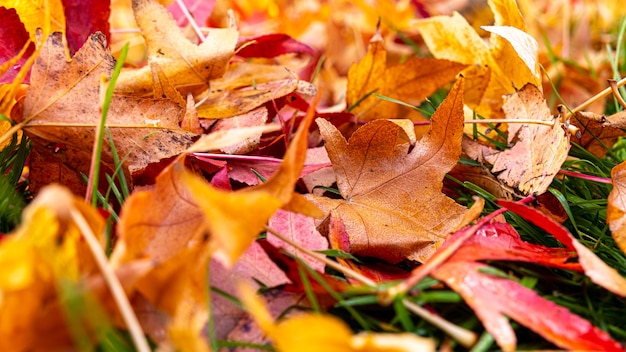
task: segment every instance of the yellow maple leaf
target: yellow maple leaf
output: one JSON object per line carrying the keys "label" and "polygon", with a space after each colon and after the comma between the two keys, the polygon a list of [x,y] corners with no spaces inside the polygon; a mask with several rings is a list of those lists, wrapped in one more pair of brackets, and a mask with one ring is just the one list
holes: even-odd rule
{"label": "yellow maple leaf", "polygon": [[[502,96],[511,93],[528,83],[541,87],[541,80],[536,62],[537,51],[536,44],[524,44],[535,40],[525,35],[525,27],[524,22],[514,0],[489,0],[489,5],[494,13],[496,29],[491,29],[492,35],[489,46],[459,13],[455,13],[451,16],[437,16],[416,21],[415,23],[431,53],[437,58],[450,60],[472,66],[468,67],[463,73],[467,80],[467,86],[487,87],[479,90],[466,89],[465,103],[480,114],[487,117],[501,117]],[[532,68],[520,57],[520,52],[530,52],[530,56],[536,60]]]}

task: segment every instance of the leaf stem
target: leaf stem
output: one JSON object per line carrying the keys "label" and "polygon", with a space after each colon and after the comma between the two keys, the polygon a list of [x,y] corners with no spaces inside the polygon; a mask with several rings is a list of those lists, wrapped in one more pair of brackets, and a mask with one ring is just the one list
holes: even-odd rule
{"label": "leaf stem", "polygon": [[78,210],[71,208],[70,215],[72,219],[78,227],[92,253],[97,264],[100,269],[107,284],[119,309],[123,319],[129,330],[132,339],[138,352],[150,352],[151,350],[142,329],[119,280],[113,270],[108,264],[107,259],[96,237],[91,228],[83,216]]}
{"label": "leaf stem", "polygon": [[578,178],[606,184],[612,184],[612,182],[611,178],[608,178],[590,175],[585,174],[561,169],[558,173],[565,175]]}
{"label": "leaf stem", "polygon": [[266,225],[266,230],[274,235],[286,243],[303,252],[311,256],[327,265],[332,268],[368,286],[374,287],[377,286],[376,282],[349,268],[347,268],[327,258],[323,255],[312,251],[291,240],[277,231]]}

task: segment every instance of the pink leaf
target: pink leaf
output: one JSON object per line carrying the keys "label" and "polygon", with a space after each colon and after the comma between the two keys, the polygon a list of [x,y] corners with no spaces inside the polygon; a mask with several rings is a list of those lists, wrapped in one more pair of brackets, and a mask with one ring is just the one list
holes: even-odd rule
{"label": "pink leaf", "polygon": [[[269,221],[269,226],[295,242],[308,249],[313,250],[323,250],[328,249],[328,242],[317,230],[313,219],[303,215],[282,210],[279,210]],[[268,233],[267,238],[268,242],[279,248],[284,248],[289,252],[300,258],[312,268],[323,273],[325,264],[305,254],[301,253],[272,234]]]}

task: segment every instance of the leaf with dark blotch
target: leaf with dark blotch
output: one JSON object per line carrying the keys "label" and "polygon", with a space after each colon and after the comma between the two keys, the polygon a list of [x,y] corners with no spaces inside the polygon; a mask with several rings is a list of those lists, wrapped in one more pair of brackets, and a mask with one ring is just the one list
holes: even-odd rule
{"label": "leaf with dark blotch", "polygon": [[[105,48],[104,36],[98,33],[91,36],[85,45],[76,54],[71,61],[67,62],[61,34],[55,33],[49,37],[33,67],[30,86],[23,103],[22,121],[27,122],[25,129],[27,134],[35,143],[34,148],[56,150],[52,157],[75,171],[79,180],[80,173],[88,174],[96,127],[101,119],[100,102],[100,77],[111,75],[115,61]],[[178,121],[182,112],[180,106],[169,100],[133,98],[114,95],[107,118],[107,122],[119,156],[127,156],[123,165],[131,173],[141,172],[147,165],[179,154],[192,144],[193,134],[180,129]],[[110,171],[115,169],[110,147],[105,143],[102,160],[106,170]]]}

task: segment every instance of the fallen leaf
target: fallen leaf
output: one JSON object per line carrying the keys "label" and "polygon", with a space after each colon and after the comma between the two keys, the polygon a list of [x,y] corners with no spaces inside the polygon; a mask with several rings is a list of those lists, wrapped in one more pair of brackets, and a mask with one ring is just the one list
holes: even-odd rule
{"label": "fallen leaf", "polygon": [[541,194],[545,192],[560,169],[568,154],[570,146],[569,141],[569,134],[556,117],[552,116],[549,110],[541,92],[535,87],[529,84],[516,93],[505,97],[503,108],[509,120],[524,119],[551,122],[552,126],[539,124],[521,123],[509,123],[509,129],[508,142],[514,146],[503,151],[496,151],[490,148],[486,148],[476,152],[464,151],[474,159],[485,161],[493,166],[491,172],[502,182],[506,185],[517,189],[523,194]]}
{"label": "fallen leaf", "polygon": [[[211,153],[195,153],[194,155],[197,159],[208,162],[213,162],[217,160],[226,160],[228,167],[228,171],[229,177],[236,181],[251,185],[256,185],[262,182],[256,174],[252,170],[256,171],[260,175],[266,179],[271,177],[279,167],[282,160],[277,158],[243,155],[213,154]],[[330,161],[323,161],[319,163],[305,161],[300,177],[304,177],[323,168],[331,166]]]}
{"label": "fallen leaf", "polygon": [[434,277],[444,282],[453,289],[462,295],[465,301],[474,311],[501,348],[506,351],[514,351],[516,347],[516,337],[508,321],[508,317],[531,329],[558,346],[565,349],[588,350],[621,351],[622,347],[605,332],[595,327],[587,321],[552,302],[543,298],[533,291],[512,280],[497,277],[481,272],[487,265],[474,262],[458,261],[452,259],[431,273]]}
{"label": "fallen leaf", "polygon": [[376,34],[370,41],[367,54],[361,61],[351,66],[348,75],[348,83],[346,100],[349,111],[355,114],[360,121],[369,121],[381,118],[400,118],[399,113],[400,105],[374,97],[373,93],[403,101],[414,105],[418,105],[438,88],[452,81],[465,65],[445,60],[422,58],[411,59],[401,64],[387,67],[387,53],[383,44],[381,34]]}
{"label": "fallen leaf", "polygon": [[[456,12],[451,16],[435,16],[415,21],[416,26],[433,56],[439,59],[444,59],[470,66],[462,73],[467,80],[467,86],[482,86],[481,90],[466,89],[465,102],[480,115],[491,118],[501,116],[500,109],[503,103],[502,96],[511,93],[529,83],[539,86],[541,82],[537,64],[530,68],[533,62],[537,62],[537,52],[534,48],[537,43],[529,44],[535,40],[526,36],[516,34],[515,39],[512,34],[525,31],[525,24],[514,0],[507,0],[503,1],[488,1],[489,5],[494,14],[496,28],[490,28],[509,38],[498,35],[492,35],[490,47],[467,22],[463,16]],[[518,29],[514,30],[509,29],[503,30],[502,26],[508,26]],[[520,59],[519,52],[524,52],[525,60]],[[530,65],[524,64],[529,61]]]}
{"label": "fallen leaf", "polygon": [[[0,84],[12,83],[17,76],[21,69],[26,63],[28,57],[32,55],[35,49],[34,43],[30,41],[30,37],[19,17],[15,9],[8,9],[4,7],[0,7],[0,17],[3,18],[3,25],[0,31],[0,42],[3,48],[0,54]],[[23,81],[28,82],[28,75],[26,75]]]}
{"label": "fallen leaf", "polygon": [[283,97],[295,92],[301,94],[308,96],[313,96],[317,94],[315,86],[307,82],[292,78],[290,79],[263,83],[232,91],[228,90],[212,94],[201,105],[197,107],[200,118],[213,119],[217,119],[236,116],[244,114],[264,104]]}
{"label": "fallen leaf", "polygon": [[[268,110],[264,107],[260,107],[242,115],[235,116],[228,118],[218,120],[212,127],[212,131],[215,132],[222,130],[226,130],[244,127],[261,126],[265,125],[268,119]],[[240,143],[219,149],[226,154],[246,154],[256,150],[259,146],[261,139],[262,133],[259,132],[258,134],[247,139]]]}
{"label": "fallen leaf", "polygon": [[626,135],[619,126],[616,126],[612,123],[607,123],[606,116],[597,114],[590,112],[577,112],[570,122],[579,129],[579,133],[571,137],[573,141],[583,147],[595,156],[602,158],[606,155],[610,147],[614,145],[618,138]]}
{"label": "fallen leaf", "polygon": [[[314,219],[300,214],[279,210],[269,219],[269,226],[294,242],[311,251],[318,251],[328,249],[328,241],[316,230]],[[283,248],[301,260],[315,270],[320,272],[324,272],[324,263],[297,250],[290,245],[284,242],[269,232],[267,235],[267,241],[274,246],[278,248]]]}
{"label": "fallen leaf", "polygon": [[351,254],[376,257],[391,262],[398,262],[406,258],[423,262],[441,245],[450,231],[460,222],[466,209],[441,193],[443,179],[446,172],[452,168],[459,158],[463,124],[462,98],[463,84],[462,78],[455,85],[433,116],[430,133],[413,146],[408,143],[398,143],[398,136],[402,134],[400,127],[392,122],[381,120],[373,121],[356,130],[347,143],[335,127],[325,120],[317,120],[336,174],[338,187],[343,199],[333,199],[315,196],[310,197],[327,214],[341,218],[350,237]]}
{"label": "fallen leaf", "polygon": [[276,33],[247,38],[237,51],[237,55],[242,57],[251,58],[255,57],[272,58],[277,56],[291,53],[312,55],[316,54],[315,50],[305,44],[294,39],[288,35],[280,33]]}
{"label": "fallen leaf", "polygon": [[[133,0],[133,9],[136,20],[145,38],[148,47],[149,61],[158,63],[171,84],[185,93],[196,88],[206,88],[210,80],[217,78],[223,75],[226,70],[237,41],[238,33],[235,28],[212,28],[206,40],[199,45],[193,44],[186,38],[169,13],[164,7],[154,0]],[[139,69],[122,71],[115,89],[118,94],[141,95],[152,93],[152,76],[149,65]]]}
{"label": "fallen leaf", "polygon": [[[30,40],[35,43],[38,42],[36,34],[38,28],[42,28],[44,37],[53,32],[58,31],[64,32],[66,28],[66,22],[64,14],[62,0],[29,0],[25,1],[21,0],[4,0],[2,6],[8,9],[15,9],[19,17],[30,36]],[[47,13],[47,15],[41,15]]]}
{"label": "fallen leaf", "polygon": [[40,350],[46,348],[65,349],[73,345],[62,302],[63,288],[58,282],[65,281],[67,287],[72,284],[79,284],[81,277],[98,272],[94,259],[82,236],[81,231],[70,214],[74,212],[81,215],[93,232],[97,234],[104,233],[104,221],[95,210],[72,196],[69,190],[55,184],[44,189],[23,212],[23,224],[0,242],[0,261],[4,268],[0,276],[0,288],[3,298],[0,304],[0,348],[7,350]]}
{"label": "fallen leaf", "polygon": [[509,201],[500,200],[498,204],[505,207],[525,219],[543,229],[565,245],[565,247],[576,252],[578,256],[578,260],[586,275],[596,284],[622,297],[626,296],[626,279],[616,270],[608,265],[598,257],[588,248],[575,239],[564,226],[556,222],[546,215],[537,210],[524,205]]}
{"label": "fallen leaf", "polygon": [[[99,103],[101,75],[109,76],[114,66],[114,58],[106,51],[103,34],[94,34],[69,63],[66,59],[61,33],[55,33],[48,38],[40,56],[36,61],[31,74],[31,83],[23,103],[22,121],[26,123],[25,132],[42,152],[54,148],[53,160],[65,164],[78,181],[81,173],[88,174],[95,131],[95,126],[99,123],[101,115]],[[107,124],[111,132],[118,154],[125,157],[124,167],[132,174],[140,172],[149,164],[177,155],[190,146],[195,135],[182,130],[178,125],[181,108],[169,100],[146,99],[114,96],[107,119]],[[112,174],[115,168],[110,148],[106,142],[102,157],[105,172]],[[37,190],[42,184],[32,184],[33,190]],[[80,193],[80,188],[73,191]]]}
{"label": "fallen leaf", "polygon": [[[259,243],[254,242],[242,255],[232,269],[223,265],[217,260],[211,260],[209,270],[209,283],[212,288],[219,289],[222,293],[212,290],[211,295],[211,312],[215,320],[215,331],[217,339],[224,339],[246,315],[242,307],[221,293],[237,296],[236,282],[243,281],[256,288],[265,287],[276,287],[287,284],[291,281],[282,270],[270,258]],[[288,299],[289,304],[293,304],[293,299]]]}
{"label": "fallen leaf", "polygon": [[626,163],[623,162],[612,169],[611,176],[613,184],[613,188],[608,196],[607,213],[606,218],[614,240],[621,250],[626,253],[626,186],[626,171],[625,173]]}

